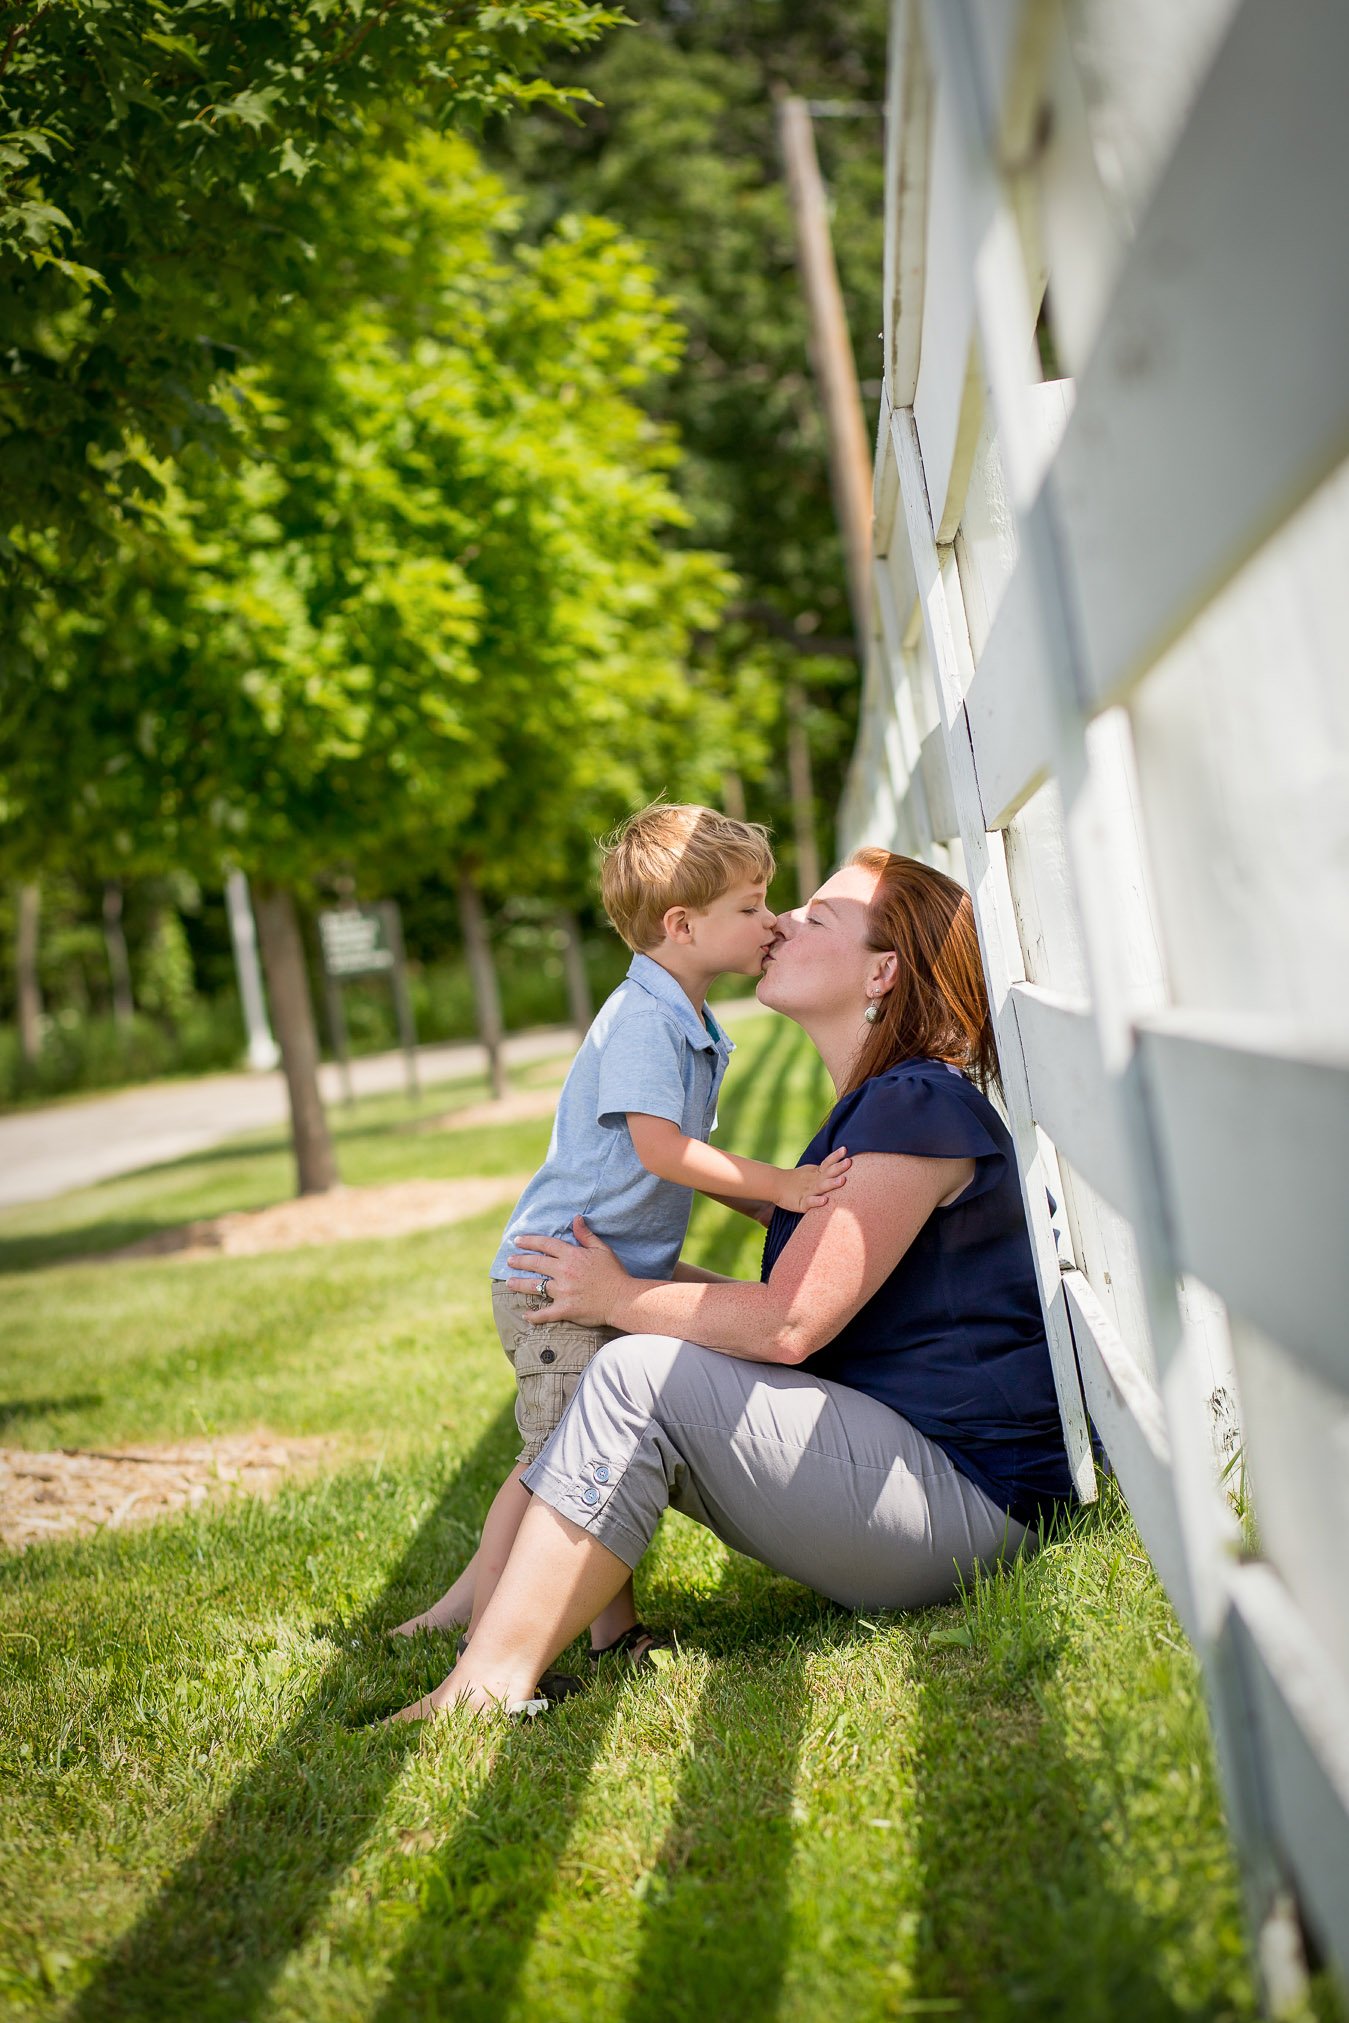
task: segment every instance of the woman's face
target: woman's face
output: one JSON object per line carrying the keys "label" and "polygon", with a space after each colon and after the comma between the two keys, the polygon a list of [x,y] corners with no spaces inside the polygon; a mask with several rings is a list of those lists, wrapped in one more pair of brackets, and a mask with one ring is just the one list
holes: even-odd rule
{"label": "woman's face", "polygon": [[879,873],[849,864],[828,878],[805,905],[777,917],[777,931],[756,993],[760,1002],[805,1024],[814,1016],[833,1019],[846,1012],[862,1019],[868,999],[868,983],[874,988],[886,964],[894,961],[866,946],[866,912],[879,884]]}

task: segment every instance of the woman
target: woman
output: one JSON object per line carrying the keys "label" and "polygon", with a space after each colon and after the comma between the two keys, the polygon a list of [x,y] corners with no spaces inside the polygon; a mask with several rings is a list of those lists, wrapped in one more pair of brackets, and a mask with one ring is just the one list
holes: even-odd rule
{"label": "woman", "polygon": [[470,1644],[441,1686],[396,1718],[420,1719],[458,1702],[535,1712],[542,1671],[621,1589],[669,1505],[706,1524],[729,1544],[852,1608],[907,1608],[946,1599],[973,1570],[1019,1550],[1072,1492],[1011,1141],[984,1090],[997,1071],[969,896],[936,870],[882,850],[863,850],[779,927],[757,996],[804,1027],[828,1068],[839,1099],[802,1159],[815,1162],[844,1142],[853,1159],[847,1185],[829,1206],[804,1218],[776,1210],[769,1226],[761,1283],[744,1283],[681,1264],[672,1282],[635,1281],[577,1219],[575,1244],[522,1237],[512,1286],[547,1293],[541,1316],[623,1329],[596,1358],[547,1446],[523,1478],[534,1497],[497,1590]]}

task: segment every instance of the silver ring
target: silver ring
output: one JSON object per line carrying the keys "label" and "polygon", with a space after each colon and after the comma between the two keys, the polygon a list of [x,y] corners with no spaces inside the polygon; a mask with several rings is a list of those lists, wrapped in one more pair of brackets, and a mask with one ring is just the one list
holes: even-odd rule
{"label": "silver ring", "polygon": [[535,1297],[547,1303],[551,1303],[551,1297],[547,1291],[550,1280],[549,1275],[539,1275],[535,1290]]}

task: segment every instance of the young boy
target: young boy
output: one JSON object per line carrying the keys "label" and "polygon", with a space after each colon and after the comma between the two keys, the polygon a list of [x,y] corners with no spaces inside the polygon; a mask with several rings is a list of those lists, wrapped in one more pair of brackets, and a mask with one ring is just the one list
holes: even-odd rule
{"label": "young boy", "polygon": [[[844,1181],[848,1161],[840,1151],[822,1165],[783,1169],[710,1147],[719,1088],[733,1047],[704,1003],[707,987],[722,973],[758,977],[775,927],[765,894],[775,866],[765,830],[699,806],[656,804],[632,816],[605,846],[601,885],[605,911],[634,956],[626,979],[603,1005],[567,1074],[546,1159],[515,1207],[492,1266],[494,1319],[516,1377],[521,1454],[491,1506],[474,1559],[438,1604],[400,1627],[404,1633],[478,1621],[501,1572],[530,1499],[519,1477],[544,1447],[592,1356],[616,1331],[571,1323],[531,1324],[524,1315],[547,1305],[546,1294],[510,1290],[508,1258],[520,1233],[570,1238],[577,1214],[637,1278],[670,1278],[684,1242],[694,1189],[766,1223],[775,1205],[800,1212],[823,1204]],[[631,1582],[592,1627],[592,1655],[619,1654],[638,1664],[670,1644],[637,1624]]]}

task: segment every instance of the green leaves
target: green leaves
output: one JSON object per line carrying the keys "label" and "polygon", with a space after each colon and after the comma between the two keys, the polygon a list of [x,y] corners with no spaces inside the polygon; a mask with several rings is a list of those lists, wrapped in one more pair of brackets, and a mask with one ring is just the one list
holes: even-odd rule
{"label": "green leaves", "polygon": [[[0,354],[0,490],[9,523],[52,530],[74,545],[110,538],[124,502],[112,470],[126,437],[136,434],[161,455],[195,440],[221,445],[223,416],[205,397],[217,373],[216,343],[266,351],[265,324],[273,302],[304,287],[316,242],[314,170],[339,170],[365,145],[387,102],[438,128],[504,111],[519,101],[568,109],[581,92],[538,74],[560,52],[581,48],[620,17],[612,10],[561,0],[503,7],[404,0],[62,0],[58,7],[27,0],[0,46]],[[10,618],[32,586],[10,576]]]}
{"label": "green leaves", "polygon": [[127,869],[171,860],[213,878],[224,858],[270,880],[300,887],[345,868],[375,885],[475,856],[483,884],[573,895],[589,882],[590,839],[638,796],[664,784],[701,706],[685,675],[692,632],[715,627],[731,585],[715,556],[667,543],[685,517],[668,484],[675,446],[634,398],[651,373],[673,369],[680,342],[645,258],[609,224],[572,218],[534,247],[514,243],[515,204],[465,141],[392,119],[349,165],[313,176],[306,201],[318,251],[304,292],[270,307],[265,347],[213,388],[229,454],[218,458],[189,443],[172,459],[131,440],[116,482],[146,489],[134,524],[123,509],[113,551],[92,548],[78,578],[78,608],[50,605],[16,668],[31,750],[46,753],[15,829],[75,836],[96,856],[115,834],[133,839]]}

